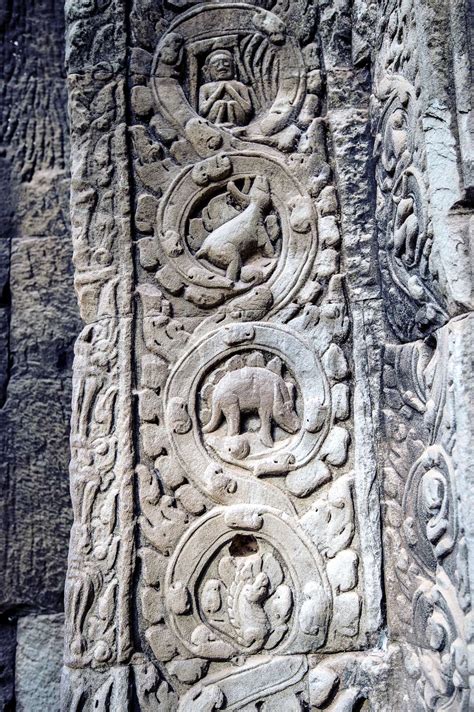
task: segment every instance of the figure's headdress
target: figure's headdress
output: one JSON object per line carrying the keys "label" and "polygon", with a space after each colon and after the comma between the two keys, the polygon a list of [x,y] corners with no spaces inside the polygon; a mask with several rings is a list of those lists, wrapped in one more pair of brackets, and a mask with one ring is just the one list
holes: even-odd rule
{"label": "figure's headdress", "polygon": [[214,57],[221,56],[223,55],[228,58],[231,63],[232,67],[234,67],[234,57],[232,52],[226,49],[216,49],[209,53],[206,58],[203,70],[206,82],[211,80],[210,65],[211,62]]}
{"label": "figure's headdress", "polygon": [[226,49],[216,49],[218,50],[213,50],[206,58],[205,64],[207,67],[210,63],[213,57],[215,57],[219,55],[223,55],[227,57],[234,63],[234,57],[231,51],[230,51]]}

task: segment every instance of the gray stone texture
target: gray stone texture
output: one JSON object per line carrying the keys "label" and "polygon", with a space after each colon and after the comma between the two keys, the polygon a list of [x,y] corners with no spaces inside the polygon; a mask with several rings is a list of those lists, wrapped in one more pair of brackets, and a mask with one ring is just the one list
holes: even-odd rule
{"label": "gray stone texture", "polygon": [[64,617],[62,613],[52,615],[28,615],[19,619],[17,630],[15,685],[16,708],[17,712],[33,712],[37,710],[47,712],[60,712],[60,682],[63,653],[63,639]]}
{"label": "gray stone texture", "polygon": [[10,712],[14,709],[15,687],[15,657],[16,635],[16,621],[4,618],[0,625],[0,709],[3,712]]}
{"label": "gray stone texture", "polygon": [[99,7],[77,2],[67,4],[72,143],[72,204],[75,275],[84,326],[75,351],[71,481],[75,515],[66,596],[66,650],[63,691],[64,710],[73,710],[79,684],[88,710],[101,705],[156,710],[407,710],[469,709],[471,528],[460,485],[469,481],[468,397],[460,373],[466,360],[472,285],[469,221],[472,217],[466,87],[467,47],[460,30],[469,14],[450,0],[347,0],[236,2],[117,0]]}
{"label": "gray stone texture", "polygon": [[[35,0],[0,1],[0,411],[0,712],[210,712],[227,709],[244,712],[357,712],[467,712],[474,707],[474,626],[470,592],[474,581],[473,322],[473,11],[469,0]],[[68,541],[72,519],[63,645],[62,603]],[[71,181],[68,163],[67,96],[70,111]],[[72,517],[68,482],[70,413]]]}
{"label": "gray stone texture", "polygon": [[68,439],[71,395],[70,374],[74,338],[78,329],[76,301],[73,289],[69,221],[68,139],[65,84],[63,67],[64,35],[63,2],[50,0],[3,3],[0,15],[0,46],[2,73],[0,84],[0,189],[2,196],[0,211],[0,261],[2,340],[0,382],[0,476],[2,495],[0,526],[0,560],[3,573],[0,600],[0,611],[13,615],[23,611],[58,611],[62,609],[63,585],[70,517],[68,477]]}
{"label": "gray stone texture", "polygon": [[[64,6],[61,0],[19,0],[0,2],[0,481],[0,666],[0,710],[13,710],[16,622],[23,633],[35,635],[34,616],[39,613],[60,613],[63,609],[63,592],[71,514],[68,479],[71,372],[74,339],[79,329],[77,306],[73,288],[69,221],[69,196],[67,98],[64,68]],[[31,712],[41,709],[58,709],[58,703],[48,706],[49,689],[57,688],[50,700],[57,699],[58,661],[61,655],[60,630],[53,617],[36,642],[36,650],[19,647],[16,683],[24,700],[16,707]],[[56,666],[42,669],[49,643],[56,644]]]}

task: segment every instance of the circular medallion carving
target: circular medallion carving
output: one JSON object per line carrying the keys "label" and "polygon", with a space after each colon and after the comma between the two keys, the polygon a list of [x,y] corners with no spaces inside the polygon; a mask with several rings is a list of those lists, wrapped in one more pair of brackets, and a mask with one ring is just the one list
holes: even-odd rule
{"label": "circular medallion carving", "polygon": [[196,523],[181,541],[169,565],[165,582],[167,610],[175,634],[193,655],[214,659],[226,659],[239,654],[252,654],[263,650],[294,651],[315,651],[324,643],[331,613],[330,590],[322,575],[323,567],[320,556],[294,521],[272,508],[239,505],[215,509]]}
{"label": "circular medallion carving", "polygon": [[251,322],[244,324],[232,324],[215,331],[194,345],[176,366],[168,381],[165,396],[167,404],[167,427],[177,455],[190,476],[207,492],[209,468],[216,465],[252,476],[287,473],[305,465],[313,458],[326,437],[330,424],[330,391],[320,361],[309,343],[301,335],[278,326],[260,322]]}
{"label": "circular medallion carving", "polygon": [[182,131],[202,155],[219,147],[219,132],[229,130],[251,136],[268,136],[280,131],[298,112],[304,98],[306,84],[303,58],[294,40],[287,35],[285,23],[273,13],[243,2],[206,3],[183,14],[165,32],[156,50],[153,67],[152,85],[155,98],[160,110],[173,125]]}
{"label": "circular medallion carving", "polygon": [[316,217],[311,201],[284,166],[275,160],[253,151],[235,154],[219,154],[184,170],[171,186],[161,203],[158,219],[157,249],[164,267],[158,274],[158,279],[170,290],[181,293],[189,300],[203,307],[210,307],[247,292],[264,283],[268,292],[267,309],[280,307],[290,299],[306,275],[317,248]]}

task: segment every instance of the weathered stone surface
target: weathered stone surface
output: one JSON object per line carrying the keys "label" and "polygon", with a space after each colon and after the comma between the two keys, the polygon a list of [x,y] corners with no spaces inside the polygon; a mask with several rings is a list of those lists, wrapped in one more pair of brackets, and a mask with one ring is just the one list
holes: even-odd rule
{"label": "weathered stone surface", "polygon": [[2,493],[0,519],[0,567],[2,571],[0,609],[14,616],[20,611],[61,611],[69,529],[71,519],[68,480],[68,439],[71,395],[70,374],[74,338],[78,331],[78,317],[72,285],[72,271],[69,225],[68,133],[66,122],[66,90],[63,66],[64,32],[63,3],[55,0],[37,0],[30,2],[3,3],[0,12],[0,62],[2,69],[0,88],[0,284],[0,484]]}
{"label": "weathered stone surface", "polygon": [[4,712],[14,709],[15,687],[15,657],[16,635],[16,626],[14,621],[6,619],[0,623],[0,709]]}
{"label": "weathered stone surface", "polygon": [[[439,39],[451,16],[444,4],[435,28],[431,3],[297,2],[214,3],[174,0],[161,4],[115,2],[101,6],[67,3],[72,142],[72,204],[75,280],[85,326],[76,345],[73,397],[71,482],[74,512],[66,602],[66,663],[63,680],[64,709],[74,709],[75,686],[82,685],[85,705],[126,706],[129,694],[140,709],[210,710],[215,709],[432,709],[455,704],[467,711],[469,620],[467,569],[470,529],[458,523],[455,460],[467,447],[449,387],[466,410],[464,391],[453,387],[465,352],[463,329],[453,319],[470,307],[467,218],[449,88],[450,71]],[[388,630],[384,630],[381,529],[384,537]],[[104,36],[116,38],[105,65]],[[456,455],[453,435],[460,426],[460,447]]]}
{"label": "weathered stone surface", "polygon": [[29,615],[20,619],[17,628],[17,641],[15,665],[15,675],[16,711],[21,712],[29,712],[35,710],[48,710],[48,712],[60,712],[60,681],[63,652],[63,637],[64,617],[61,613],[54,615]]}
{"label": "weathered stone surface", "polygon": [[[62,711],[99,710],[273,710],[468,710],[472,705],[474,666],[470,585],[474,575],[472,432],[472,178],[469,131],[467,4],[443,0],[317,0],[233,2],[68,0],[65,4],[72,157],[71,225],[75,285],[84,326],[76,343],[72,395],[68,376],[71,336],[77,326],[69,265],[63,79],[54,66],[40,73],[41,43],[33,42],[34,71],[25,78],[13,53],[8,56],[3,123],[7,128],[0,175],[9,199],[1,209],[0,322],[6,324],[6,357],[0,358],[4,431],[5,588],[3,609],[59,607],[67,514],[63,442],[67,432],[67,400],[72,396],[71,489],[74,516],[66,591],[65,660],[62,681]],[[2,11],[9,41],[28,29],[24,7]],[[18,705],[36,681],[34,663],[17,666]],[[27,635],[39,641],[38,619],[20,622],[18,659],[24,661]],[[34,6],[50,22],[57,11],[55,3],[40,2]],[[32,108],[33,135],[27,112],[15,114],[15,95]],[[50,96],[54,121],[41,123]],[[31,54],[20,44],[26,67]]]}
{"label": "weathered stone surface", "polygon": [[[318,26],[316,4],[174,3],[156,6],[151,23],[147,4],[137,3],[128,17],[125,3],[116,2],[100,10],[68,5],[72,158],[72,218],[76,285],[85,326],[76,346],[73,402],[71,483],[75,515],[66,596],[66,637],[65,708],[71,705],[80,668],[91,704],[106,688],[121,701],[130,680],[139,698],[153,688],[158,698],[166,690],[175,709],[240,708],[250,702],[276,710],[309,702],[307,653],[349,651],[375,643],[381,627],[380,530],[370,405],[371,374],[357,364],[366,401],[357,393],[352,362],[364,359],[365,320],[357,322],[359,346],[353,341],[352,300],[379,296],[371,237],[374,225],[369,176],[368,73],[352,68],[350,49],[341,33],[347,18],[325,6]],[[109,67],[97,64],[104,51],[99,26],[109,27],[113,16],[113,31],[130,26],[130,66],[121,39],[114,47]],[[136,646],[144,653],[150,682],[146,689],[134,671]],[[328,82],[331,116],[325,115],[324,57],[336,63]],[[353,252],[348,292],[342,260],[344,245]],[[171,690],[160,682],[169,663]],[[129,673],[118,674],[119,663],[131,663]],[[350,567],[346,576],[339,576],[337,562]],[[345,100],[342,130],[337,115]],[[348,71],[336,67],[340,59],[349,63]],[[243,664],[236,670],[231,661],[238,656]]]}

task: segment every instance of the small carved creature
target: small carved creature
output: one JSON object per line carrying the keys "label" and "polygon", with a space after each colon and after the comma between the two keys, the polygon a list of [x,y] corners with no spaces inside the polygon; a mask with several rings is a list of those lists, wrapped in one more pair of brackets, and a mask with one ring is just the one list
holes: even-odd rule
{"label": "small carved creature", "polygon": [[257,641],[263,642],[268,635],[270,626],[263,604],[269,595],[270,582],[265,572],[257,573],[254,578],[251,567],[243,563],[238,571],[237,581],[235,585],[233,614],[235,618],[245,645],[251,645]]}
{"label": "small carved creature", "polygon": [[255,646],[272,648],[277,644],[288,628],[286,624],[290,617],[293,604],[291,591],[286,584],[282,584],[283,574],[281,567],[272,554],[258,554],[224,560],[220,569],[224,575],[229,574],[227,600],[229,619],[238,636],[240,643],[247,647]]}
{"label": "small carved creature", "polygon": [[282,377],[267,367],[251,366],[246,366],[240,369],[227,373],[218,383],[212,395],[211,416],[209,423],[202,429],[206,433],[212,433],[218,428],[223,416],[227,424],[227,436],[234,436],[240,434],[242,413],[257,412],[260,419],[260,427],[259,436],[262,443],[268,447],[273,447],[272,421],[289,433],[296,433],[300,426],[300,420],[294,408],[294,384],[290,382],[285,382]]}
{"label": "small carved creature", "polygon": [[242,212],[210,233],[205,239],[200,250],[195,254],[198,259],[205,258],[218,267],[226,269],[226,275],[230,280],[235,281],[239,280],[243,259],[259,251],[266,257],[274,257],[274,249],[265,227],[264,219],[271,206],[271,196],[269,183],[267,178],[263,176],[256,176],[248,194],[241,192],[233,182],[228,183],[227,189],[236,202],[244,208]]}
{"label": "small carved creature", "polygon": [[422,242],[424,236],[420,232],[420,228],[416,212],[416,208],[413,196],[409,196],[399,200],[395,216],[393,237],[394,249],[395,255],[405,263],[407,267],[411,267],[415,266],[420,256],[420,242]]}

